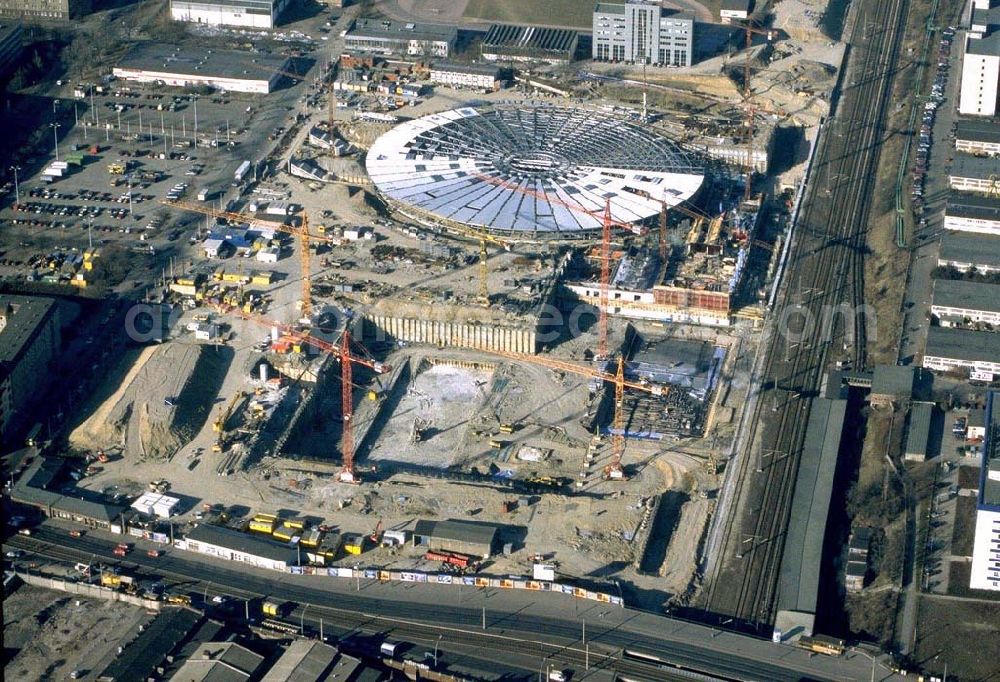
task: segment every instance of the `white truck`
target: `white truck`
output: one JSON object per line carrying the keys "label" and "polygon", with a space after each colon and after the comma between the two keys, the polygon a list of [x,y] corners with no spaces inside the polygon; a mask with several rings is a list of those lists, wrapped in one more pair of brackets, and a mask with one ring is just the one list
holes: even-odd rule
{"label": "white truck", "polygon": [[251,162],[245,159],[239,166],[235,172],[233,186],[239,186],[245,179],[251,168]]}

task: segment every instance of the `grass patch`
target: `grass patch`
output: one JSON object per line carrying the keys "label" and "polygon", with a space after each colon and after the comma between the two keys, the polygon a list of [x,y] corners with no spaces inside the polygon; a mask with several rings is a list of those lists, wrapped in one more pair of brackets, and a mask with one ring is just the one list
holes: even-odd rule
{"label": "grass patch", "polygon": [[955,519],[952,538],[952,554],[956,556],[971,556],[973,552],[976,518],[976,498],[968,496],[957,497],[956,504]]}
{"label": "grass patch", "polygon": [[1000,621],[1000,603],[995,605],[938,599],[921,595],[918,605],[916,649],[914,657],[925,673],[942,675],[947,664],[948,679],[977,680],[994,680],[1000,677],[1000,638],[995,637],[996,623]]}
{"label": "grass patch", "polygon": [[470,0],[463,16],[467,19],[476,19],[499,22],[536,24],[573,27],[589,29],[593,26],[592,17],[595,4],[594,0],[547,0],[543,3],[536,0],[505,0],[501,2],[494,0]]}

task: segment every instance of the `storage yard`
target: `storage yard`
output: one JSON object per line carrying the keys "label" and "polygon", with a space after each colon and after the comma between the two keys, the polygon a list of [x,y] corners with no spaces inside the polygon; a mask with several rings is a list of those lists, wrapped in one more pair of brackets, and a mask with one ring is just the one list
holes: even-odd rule
{"label": "storage yard", "polygon": [[[743,145],[737,88],[722,75],[722,52],[693,68],[729,84],[700,111],[668,102],[688,72],[651,75],[645,104],[634,80],[564,71],[565,42],[535,85],[504,77],[504,90],[483,92],[431,83],[426,63],[407,55],[341,54],[351,14],[305,18],[279,40],[220,29],[210,37],[197,31],[176,48],[154,43],[121,59],[116,80],[52,85],[64,126],[55,133],[61,163],[40,149],[27,158],[0,216],[9,230],[0,275],[45,292],[114,293],[136,304],[122,332],[129,346],[67,417],[66,453],[96,459],[76,486],[94,496],[136,496],[157,480],[181,497],[178,534],[210,521],[245,535],[256,514],[281,516],[255,538],[285,552],[294,536],[319,564],[439,568],[420,548],[365,546],[364,535],[413,530],[416,519],[460,519],[497,524],[502,545],[484,567],[492,574],[525,574],[540,557],[557,565],[559,576],[590,586],[616,580],[630,601],[652,608],[686,601],[695,588],[697,563],[746,392],[767,296],[787,237],[789,215],[823,97],[811,93],[794,115],[756,116],[754,148]],[[288,539],[275,534],[285,520],[308,518]],[[774,168],[786,181],[759,172],[747,188],[747,168]],[[816,66],[816,93],[832,75]],[[780,134],[793,140],[791,152],[774,144]],[[222,92],[200,88],[237,79]]]}

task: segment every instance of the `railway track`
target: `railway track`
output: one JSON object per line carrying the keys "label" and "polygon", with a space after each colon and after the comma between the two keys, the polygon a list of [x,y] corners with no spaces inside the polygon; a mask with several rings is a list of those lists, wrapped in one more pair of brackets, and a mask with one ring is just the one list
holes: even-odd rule
{"label": "railway track", "polygon": [[720,553],[707,580],[706,610],[743,629],[760,630],[773,622],[778,578],[796,477],[812,400],[818,393],[830,353],[847,355],[859,370],[866,365],[867,330],[865,317],[858,314],[864,301],[864,244],[887,108],[909,0],[867,0],[857,8],[850,42],[853,50],[839,107],[821,142],[797,231],[793,260],[772,320],[792,334],[773,329],[763,371],[760,392],[738,462],[737,479],[727,518],[722,522]]}

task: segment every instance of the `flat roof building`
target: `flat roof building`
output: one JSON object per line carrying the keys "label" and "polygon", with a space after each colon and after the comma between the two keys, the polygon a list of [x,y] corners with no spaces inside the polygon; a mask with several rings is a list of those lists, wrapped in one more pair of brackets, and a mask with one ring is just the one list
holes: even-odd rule
{"label": "flat roof building", "polygon": [[989,392],[987,399],[985,437],[983,446],[973,554],[971,566],[970,588],[1000,591],[1000,392]]}
{"label": "flat roof building", "polygon": [[[950,194],[945,210],[944,223],[944,229],[1000,236],[1000,198],[954,193]],[[989,175],[983,180],[979,180],[977,186],[987,187],[996,180],[991,181]],[[993,160],[981,159],[985,161],[992,161],[995,167],[997,163]]]}
{"label": "flat roof building", "polygon": [[983,274],[1000,273],[1000,236],[982,236],[975,234],[958,232],[945,234],[941,239],[939,248],[938,267],[951,267],[964,272],[974,270]]}
{"label": "flat roof building", "polygon": [[484,59],[492,61],[527,62],[543,62],[551,64],[566,64],[572,61],[578,45],[578,33],[572,30],[507,24],[492,24],[481,43],[481,55]]}
{"label": "flat roof building", "polygon": [[993,116],[997,114],[998,90],[1000,83],[1000,26],[994,24],[996,13],[989,6],[989,0],[974,0],[974,7],[971,16],[970,30],[966,38],[962,67],[961,86],[958,105],[958,112],[963,115],[984,116]]}
{"label": "flat roof building", "polygon": [[118,525],[125,507],[107,502],[95,497],[79,497],[49,489],[63,485],[66,462],[62,459],[38,457],[28,468],[12,489],[11,498],[14,502],[37,508],[48,517],[69,520],[94,528],[112,530],[114,525]]}
{"label": "flat roof building", "polygon": [[92,11],[92,0],[0,0],[0,17],[52,19],[72,19],[79,18],[88,14]]}
{"label": "flat roof building", "polygon": [[960,119],[955,123],[955,147],[957,151],[973,154],[985,154],[993,156],[1000,155],[1000,121],[993,119],[980,120]]}
{"label": "flat roof building", "polygon": [[137,82],[152,83],[161,82],[166,85],[181,87],[206,86],[226,91],[266,94],[272,91],[283,76],[287,61],[284,57],[243,51],[208,49],[182,49],[166,43],[143,43],[132,49],[112,71],[116,77]]}
{"label": "flat roof building", "polygon": [[413,544],[425,547],[430,550],[449,551],[474,556],[485,559],[493,554],[499,541],[500,527],[494,524],[482,523],[460,520],[448,520],[440,521],[418,520],[413,532]]}
{"label": "flat roof building", "polygon": [[358,19],[344,37],[345,49],[386,55],[397,54],[421,57],[432,57],[447,58],[455,46],[457,39],[457,29],[453,26],[371,19]]}
{"label": "flat roof building", "polygon": [[949,176],[950,187],[955,190],[982,193],[986,193],[1000,189],[1000,180],[997,173],[997,163],[995,159],[972,156],[965,154],[956,154]]}
{"label": "flat roof building", "polygon": [[437,62],[430,68],[430,81],[455,88],[470,88],[482,91],[495,91],[500,89],[502,72],[502,68],[495,64],[463,64],[448,62]]}
{"label": "flat roof building", "polygon": [[185,538],[188,550],[233,561],[241,562],[260,568],[283,571],[288,567],[297,564],[297,553],[293,548],[224,527],[207,524],[200,524],[187,533]]}
{"label": "flat roof building", "polygon": [[911,405],[909,423],[903,458],[908,461],[921,462],[927,460],[930,438],[930,432],[934,411],[934,404],[929,402],[916,402]]}
{"label": "flat roof building", "polygon": [[725,24],[729,24],[738,21],[746,20],[749,16],[753,8],[753,0],[721,0],[720,7],[720,23]]}
{"label": "flat roof building", "polygon": [[964,368],[972,371],[995,375],[1000,374],[1000,333],[945,328],[932,326],[928,331],[922,367],[938,371],[956,370]]}
{"label": "flat roof building", "polygon": [[171,18],[176,21],[217,25],[239,26],[270,29],[276,26],[280,15],[290,0],[171,0],[170,6]]}
{"label": "flat roof building", "polygon": [[0,295],[0,441],[8,444],[13,435],[25,424],[39,400],[43,397],[52,364],[61,347],[61,328],[58,304],[53,299],[41,297]]}
{"label": "flat roof building", "polygon": [[[934,281],[931,305],[931,314],[941,318],[957,318],[964,321],[989,324],[995,326],[1000,325],[1000,285],[959,280],[939,280]],[[942,326],[946,326],[942,320]]]}
{"label": "flat roof building", "polygon": [[645,63],[653,65],[683,67],[690,66],[693,61],[694,25],[693,19],[676,11],[662,8],[659,2],[648,2],[644,0],[630,0],[625,3],[597,2],[593,12],[592,29],[592,59],[599,61],[635,63]]}

